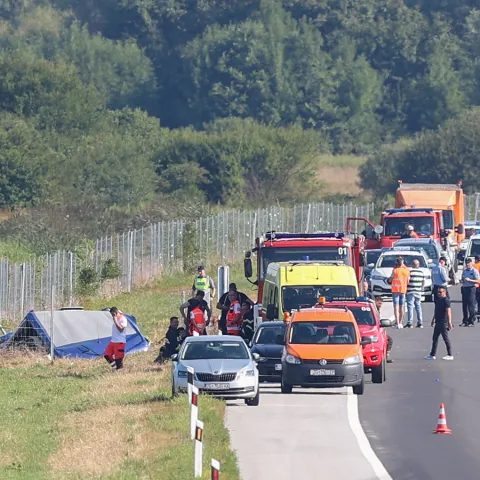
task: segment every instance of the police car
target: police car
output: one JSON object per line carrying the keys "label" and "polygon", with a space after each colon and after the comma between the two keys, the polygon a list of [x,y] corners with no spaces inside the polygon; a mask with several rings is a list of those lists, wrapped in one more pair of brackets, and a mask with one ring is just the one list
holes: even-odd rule
{"label": "police car", "polygon": [[431,271],[429,266],[433,261],[429,259],[423,248],[415,247],[394,247],[390,248],[384,248],[371,273],[371,289],[374,295],[391,296],[391,285],[388,281],[396,264],[397,257],[403,257],[406,266],[411,267],[413,261],[418,260],[420,264],[419,269],[425,274],[425,283],[423,295],[425,296],[425,300],[429,302],[433,301],[433,291]]}

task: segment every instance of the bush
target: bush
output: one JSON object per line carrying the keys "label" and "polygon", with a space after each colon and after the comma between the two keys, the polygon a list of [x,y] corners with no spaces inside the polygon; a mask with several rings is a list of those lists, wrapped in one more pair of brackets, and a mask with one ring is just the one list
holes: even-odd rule
{"label": "bush", "polygon": [[96,270],[92,267],[85,267],[80,270],[78,278],[79,291],[80,295],[85,296],[94,295],[97,291],[100,285],[100,282]]}
{"label": "bush", "polygon": [[122,272],[120,266],[116,259],[110,258],[103,263],[100,276],[101,280],[104,281],[110,279],[115,279],[121,276]]}

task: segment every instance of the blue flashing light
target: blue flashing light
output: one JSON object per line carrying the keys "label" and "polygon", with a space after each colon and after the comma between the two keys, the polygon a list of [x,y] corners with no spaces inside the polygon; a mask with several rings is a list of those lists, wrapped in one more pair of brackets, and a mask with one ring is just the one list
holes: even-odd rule
{"label": "blue flashing light", "polygon": [[303,255],[302,260],[307,261],[311,260],[310,259],[310,257],[308,256],[304,256]]}
{"label": "blue flashing light", "polygon": [[432,213],[434,209],[430,208],[403,208],[401,209],[390,209],[386,210],[386,213],[410,213],[414,212]]}
{"label": "blue flashing light", "polygon": [[480,221],[465,221],[464,224],[465,227],[467,227],[480,226]]}
{"label": "blue flashing light", "polygon": [[341,239],[345,237],[345,234],[342,232],[320,233],[286,233],[268,232],[264,235],[266,240],[291,239],[301,239],[324,238],[334,238]]}

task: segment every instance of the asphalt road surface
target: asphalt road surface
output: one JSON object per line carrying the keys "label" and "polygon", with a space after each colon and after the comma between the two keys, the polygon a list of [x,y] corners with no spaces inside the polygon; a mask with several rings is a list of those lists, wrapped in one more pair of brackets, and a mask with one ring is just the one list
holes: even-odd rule
{"label": "asphalt road surface", "polygon": [[[453,304],[453,322],[456,327],[450,334],[454,359],[451,363],[440,358],[447,353],[444,344],[440,338],[436,361],[427,361],[422,358],[429,353],[433,329],[429,326],[433,312],[433,304],[424,304],[424,329],[388,330],[394,339],[393,356],[395,362],[387,369],[388,381],[382,385],[369,385],[364,395],[359,400],[360,421],[375,452],[394,480],[480,480],[480,457],[478,453],[480,442],[480,323],[472,328],[458,327],[462,320],[459,286],[449,289]],[[432,435],[437,421],[440,403],[445,403],[448,425],[452,431],[452,435]]]}
{"label": "asphalt road surface", "polygon": [[[472,328],[458,327],[462,320],[459,287],[453,287],[449,290],[453,302],[453,318],[456,328],[450,333],[455,361],[447,362],[440,358],[447,353],[440,338],[436,362],[423,359],[429,352],[433,330],[429,325],[433,314],[433,304],[423,304],[425,329],[388,329],[394,340],[393,355],[394,363],[388,365],[386,383],[380,385],[366,384],[365,395],[357,397],[347,393],[347,389],[331,390],[309,390],[295,389],[292,395],[282,395],[277,385],[262,386],[260,407],[247,407],[240,403],[228,405],[226,422],[231,434],[232,446],[237,452],[243,480],[278,480],[289,479],[316,480],[322,478],[333,480],[480,480],[480,457],[477,453],[480,439],[480,323]],[[452,430],[452,435],[434,435],[440,403],[445,403],[448,425]],[[387,302],[385,310],[390,310],[391,306]]]}

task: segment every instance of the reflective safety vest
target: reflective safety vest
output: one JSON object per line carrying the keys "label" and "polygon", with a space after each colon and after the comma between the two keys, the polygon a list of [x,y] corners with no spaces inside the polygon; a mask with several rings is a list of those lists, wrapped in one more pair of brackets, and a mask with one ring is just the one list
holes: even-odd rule
{"label": "reflective safety vest", "polygon": [[410,273],[408,268],[404,265],[405,266],[394,268],[393,272],[392,289],[392,293],[401,293],[406,294]]}
{"label": "reflective safety vest", "polygon": [[204,313],[199,307],[195,307],[190,314],[189,335],[202,334],[205,326],[205,318]]}
{"label": "reflective safety vest", "polygon": [[210,289],[210,277],[206,276],[206,277],[197,276],[194,281],[195,287],[196,290],[207,291]]}
{"label": "reflective safety vest", "polygon": [[231,304],[228,312],[226,320],[227,325],[227,335],[240,335],[240,320],[236,320],[239,315],[238,313],[235,313],[235,305],[240,305],[239,300],[234,300]]}

